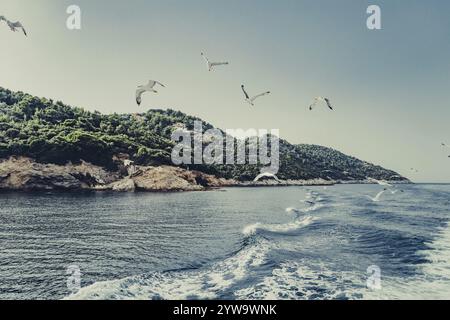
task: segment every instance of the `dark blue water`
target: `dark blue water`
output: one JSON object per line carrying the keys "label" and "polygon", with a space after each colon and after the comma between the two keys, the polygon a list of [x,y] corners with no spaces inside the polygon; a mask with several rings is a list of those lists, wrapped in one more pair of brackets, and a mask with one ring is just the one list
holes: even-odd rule
{"label": "dark blue water", "polygon": [[[450,185],[414,185],[397,187],[405,192],[385,192],[377,203],[369,199],[382,190],[380,186],[366,185],[342,185],[334,187],[236,188],[210,192],[163,194],[144,194],[89,193],[79,194],[43,193],[30,194],[12,193],[0,194],[0,299],[61,299],[69,296],[80,299],[362,299],[413,299],[450,298]],[[74,296],[67,286],[67,267],[77,265],[81,272],[81,291]],[[377,266],[381,272],[381,288],[367,288],[368,266]]]}

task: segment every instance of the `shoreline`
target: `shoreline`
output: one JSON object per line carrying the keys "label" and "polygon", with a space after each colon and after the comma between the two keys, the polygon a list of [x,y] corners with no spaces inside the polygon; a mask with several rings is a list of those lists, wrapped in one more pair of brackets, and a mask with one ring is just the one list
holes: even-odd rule
{"label": "shoreline", "polygon": [[[319,178],[306,180],[286,180],[242,181],[221,178],[198,171],[192,171],[167,165],[155,166],[120,166],[117,171],[108,171],[101,167],[82,161],[78,164],[69,163],[64,165],[38,163],[31,158],[23,157],[11,157],[7,159],[0,159],[0,192],[37,192],[41,191],[82,192],[91,191],[110,192],[148,192],[159,193],[220,190],[229,187],[255,188],[264,187],[311,186],[332,186],[340,184],[372,184],[371,182],[362,180],[351,180],[345,181],[327,180]],[[408,180],[389,182],[397,184],[412,183]]]}

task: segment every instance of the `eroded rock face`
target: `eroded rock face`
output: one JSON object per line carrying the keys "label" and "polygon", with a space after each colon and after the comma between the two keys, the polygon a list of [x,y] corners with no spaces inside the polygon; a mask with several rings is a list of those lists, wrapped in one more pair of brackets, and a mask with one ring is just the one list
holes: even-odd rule
{"label": "eroded rock face", "polygon": [[10,157],[12,158],[0,160],[0,189],[7,190],[65,190],[90,189],[102,184],[109,183],[118,179],[118,176],[99,167],[83,162],[77,165],[68,164],[64,166],[60,166],[52,164],[45,164],[37,163],[30,158],[22,157]]}
{"label": "eroded rock face", "polygon": [[0,190],[19,190],[23,191],[38,190],[109,190],[121,192],[147,191],[158,192],[187,191],[201,191],[211,188],[235,185],[235,181],[222,179],[196,171],[190,171],[176,167],[166,166],[152,167],[136,166],[131,175],[125,171],[111,172],[86,162],[74,165],[70,164],[63,166],[58,165],[37,163],[32,159],[24,157],[12,157],[8,159],[0,159]]}
{"label": "eroded rock face", "polygon": [[245,186],[250,187],[265,186],[314,185],[331,185],[336,182],[319,179],[311,180],[292,180],[282,181],[270,180],[255,182],[241,182],[219,178],[197,171],[191,171],[176,167],[168,166],[149,167],[145,166],[134,166],[131,172],[120,169],[116,172],[110,172],[98,166],[85,162],[78,164],[66,164],[65,166],[37,163],[32,159],[24,157],[12,157],[8,159],[0,159],[0,190],[15,190],[22,191],[45,190],[94,190],[101,191],[110,190],[120,192],[133,192],[137,191],[160,192],[195,191],[201,191],[216,188],[231,186]]}
{"label": "eroded rock face", "polygon": [[223,186],[224,184],[222,180],[196,171],[188,171],[180,168],[167,166],[162,166],[158,167],[141,167],[142,174],[132,177],[138,190],[149,191],[200,191],[209,188]]}
{"label": "eroded rock face", "polygon": [[137,189],[133,180],[129,178],[125,178],[123,179],[118,181],[111,184],[111,187],[113,191],[122,192],[133,192]]}

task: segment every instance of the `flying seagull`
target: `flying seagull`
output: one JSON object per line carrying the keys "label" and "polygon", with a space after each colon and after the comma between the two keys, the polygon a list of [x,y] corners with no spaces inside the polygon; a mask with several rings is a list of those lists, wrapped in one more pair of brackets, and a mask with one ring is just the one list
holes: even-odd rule
{"label": "flying seagull", "polygon": [[203,58],[204,58],[207,65],[208,71],[212,71],[214,67],[218,66],[227,65],[230,63],[226,62],[210,62],[210,61],[203,52],[201,54]]}
{"label": "flying seagull", "polygon": [[154,88],[156,85],[157,84],[163,87],[165,87],[163,84],[157,81],[151,80],[150,79],[147,85],[139,85],[136,91],[136,101],[139,106],[141,105],[142,99],[142,95],[146,92],[158,93],[158,91],[154,90]]}
{"label": "flying seagull", "polygon": [[309,110],[311,110],[312,111],[315,106],[320,102],[325,102],[330,110],[334,110],[329,99],[327,98],[320,97],[316,97],[314,100],[314,102],[310,105]]}
{"label": "flying seagull", "polygon": [[258,182],[260,179],[265,178],[271,178],[276,180],[277,182],[281,182],[276,175],[275,175],[271,173],[265,172],[267,173],[262,173],[257,176],[254,180],[254,182]]}
{"label": "flying seagull", "polygon": [[393,185],[383,180],[379,180],[372,178],[371,179],[370,177],[366,179],[371,183],[374,183],[378,184],[382,186],[389,187],[393,187]]}
{"label": "flying seagull", "polygon": [[379,202],[381,197],[386,191],[387,190],[384,190],[380,192],[374,197],[372,197],[367,195],[365,196],[374,202]]}
{"label": "flying seagull", "polygon": [[[450,145],[448,145],[445,143],[441,143],[442,147],[450,148]],[[450,155],[447,157],[450,158]]]}
{"label": "flying seagull", "polygon": [[270,94],[271,92],[269,91],[259,94],[253,97],[250,97],[246,91],[244,85],[241,85],[242,90],[244,93],[245,97],[245,101],[251,105],[251,106],[255,106],[254,105],[255,100],[263,96]]}
{"label": "flying seagull", "polygon": [[0,16],[0,22],[3,21],[5,21],[9,28],[14,32],[18,31],[18,29],[21,29],[23,32],[26,37],[27,35],[27,33],[25,29],[21,23],[22,22],[16,21],[18,22],[13,22],[7,19],[3,16]]}

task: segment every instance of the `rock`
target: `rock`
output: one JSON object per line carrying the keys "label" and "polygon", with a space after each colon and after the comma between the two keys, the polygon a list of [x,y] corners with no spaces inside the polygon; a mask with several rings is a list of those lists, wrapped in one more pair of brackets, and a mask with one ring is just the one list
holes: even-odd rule
{"label": "rock", "polygon": [[79,164],[71,164],[61,165],[37,163],[32,159],[24,157],[12,157],[0,161],[0,190],[77,190],[81,189],[98,191],[111,190],[120,192],[149,191],[157,192],[188,191],[199,191],[226,186],[237,185],[237,181],[222,179],[196,171],[191,171],[176,167],[168,166],[153,167],[133,166],[133,174],[128,177],[128,172],[117,171],[113,172],[107,171],[102,168],[83,161]]}
{"label": "rock", "polygon": [[222,179],[196,171],[191,171],[176,167],[166,166],[161,166],[159,167],[138,167],[141,173],[132,177],[138,190],[149,191],[200,191],[215,188],[234,185],[235,181]]}
{"label": "rock", "polygon": [[51,164],[47,164],[37,163],[32,159],[24,157],[11,157],[8,159],[0,160],[0,189],[7,190],[21,190],[25,191],[32,190],[64,190],[93,189],[98,185],[103,185],[107,180],[111,182],[117,180],[115,174],[106,171],[100,167],[84,162],[77,165],[69,164],[62,166]]}
{"label": "rock", "polygon": [[204,185],[198,185],[194,175],[185,170],[179,168],[167,166],[162,166],[160,167],[150,167],[143,169],[141,174],[133,177],[133,179],[137,189],[145,191],[200,191],[205,189]]}
{"label": "rock", "polygon": [[112,183],[111,187],[113,191],[122,192],[133,192],[137,189],[133,180],[129,178],[125,178],[121,180],[113,183]]}

